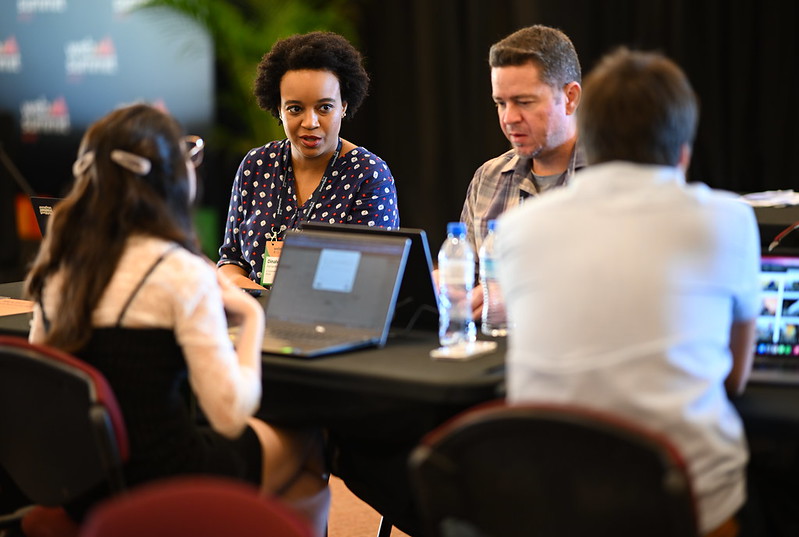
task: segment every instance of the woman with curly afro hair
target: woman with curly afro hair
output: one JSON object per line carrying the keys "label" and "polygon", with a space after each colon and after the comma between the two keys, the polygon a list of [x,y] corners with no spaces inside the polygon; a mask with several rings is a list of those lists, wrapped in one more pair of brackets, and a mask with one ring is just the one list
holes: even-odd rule
{"label": "woman with curly afro hair", "polygon": [[284,128],[286,138],[250,150],[242,161],[234,179],[223,243],[220,249],[219,269],[242,287],[257,288],[271,284],[285,233],[307,221],[362,225],[395,228],[399,226],[396,190],[391,172],[383,160],[366,149],[340,137],[342,120],[354,115],[368,92],[369,78],[364,68],[361,54],[342,36],[329,32],[312,32],[292,36],[278,41],[260,62],[254,92],[260,107],[274,116]]}

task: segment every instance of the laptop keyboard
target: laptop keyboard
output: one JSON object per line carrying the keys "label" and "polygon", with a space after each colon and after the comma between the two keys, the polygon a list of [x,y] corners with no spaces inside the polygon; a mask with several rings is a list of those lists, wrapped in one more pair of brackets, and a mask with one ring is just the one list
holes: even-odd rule
{"label": "laptop keyboard", "polygon": [[266,335],[273,338],[290,341],[303,341],[333,343],[356,341],[366,339],[361,331],[344,329],[339,327],[333,332],[316,327],[301,325],[280,325],[266,328]]}

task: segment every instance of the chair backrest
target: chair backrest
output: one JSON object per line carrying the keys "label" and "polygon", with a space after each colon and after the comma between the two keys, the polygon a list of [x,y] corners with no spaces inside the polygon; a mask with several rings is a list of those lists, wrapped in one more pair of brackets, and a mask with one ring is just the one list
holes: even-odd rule
{"label": "chair backrest", "polygon": [[64,505],[104,482],[113,493],[124,488],[121,468],[128,455],[128,443],[125,426],[113,392],[102,374],[90,365],[67,354],[46,346],[32,344],[21,338],[0,336],[0,464],[22,492],[35,504],[50,506]]}
{"label": "chair backrest", "polygon": [[507,405],[503,402],[493,402],[464,412],[427,435],[411,455],[411,474],[427,537],[527,537],[626,536],[669,537],[690,537],[698,534],[694,500],[689,477],[679,453],[666,439],[615,417],[577,407],[546,405]]}
{"label": "chair backrest", "polygon": [[228,535],[240,537],[312,537],[311,527],[293,511],[275,499],[262,496],[255,487],[225,478],[206,476],[189,476],[156,481],[132,489],[127,493],[108,500],[91,512],[81,529],[80,537],[215,537]]}

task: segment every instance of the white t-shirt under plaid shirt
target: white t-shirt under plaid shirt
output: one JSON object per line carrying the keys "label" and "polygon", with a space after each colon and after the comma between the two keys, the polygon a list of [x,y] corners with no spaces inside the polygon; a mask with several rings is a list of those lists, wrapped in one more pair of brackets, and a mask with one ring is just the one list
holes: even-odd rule
{"label": "white t-shirt under plaid shirt", "polygon": [[[520,204],[522,199],[540,194],[545,188],[536,185],[532,171],[531,158],[519,157],[513,149],[486,162],[477,169],[469,186],[460,219],[467,225],[467,235],[476,255],[487,232],[488,221],[497,218],[507,210]],[[563,181],[559,181],[558,185],[567,184],[574,172],[585,166],[584,156],[578,145],[573,155]]]}

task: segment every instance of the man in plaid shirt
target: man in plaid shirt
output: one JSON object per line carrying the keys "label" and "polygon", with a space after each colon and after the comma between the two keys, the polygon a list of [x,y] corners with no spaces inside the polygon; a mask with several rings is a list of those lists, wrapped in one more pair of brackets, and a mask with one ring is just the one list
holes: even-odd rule
{"label": "man in plaid shirt", "polygon": [[[490,50],[489,61],[491,69],[492,94],[497,110],[501,129],[512,145],[511,150],[485,163],[477,169],[468,190],[461,217],[466,224],[468,236],[476,255],[487,232],[488,222],[526,199],[567,183],[575,171],[585,165],[584,157],[577,146],[576,112],[581,96],[581,69],[576,51],[568,36],[559,30],[541,25],[535,25],[517,31],[493,45]],[[482,306],[482,289],[478,287],[473,294],[473,309],[475,318],[479,318]]]}

